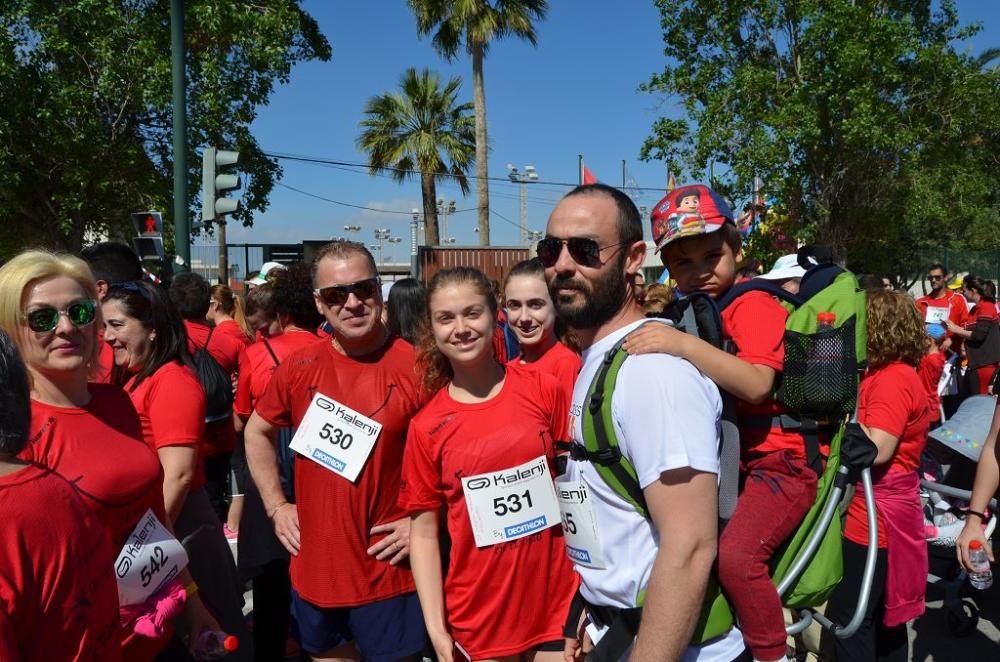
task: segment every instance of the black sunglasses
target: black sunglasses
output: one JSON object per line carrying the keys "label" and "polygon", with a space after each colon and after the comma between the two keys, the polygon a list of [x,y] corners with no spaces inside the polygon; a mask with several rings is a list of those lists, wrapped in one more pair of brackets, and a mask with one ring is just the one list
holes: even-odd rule
{"label": "black sunglasses", "polygon": [[315,294],[329,307],[344,305],[352,293],[360,300],[374,298],[379,291],[380,282],[377,276],[344,285],[334,285],[314,290]]}
{"label": "black sunglasses", "polygon": [[943,280],[945,276],[941,275],[928,275],[928,280],[931,281]]}
{"label": "black sunglasses", "polygon": [[563,239],[551,237],[546,237],[538,242],[536,249],[537,256],[545,268],[556,265],[565,243],[571,257],[576,263],[586,266],[601,266],[600,252],[605,248],[621,247],[622,243],[615,244],[603,247],[594,239],[578,237]]}
{"label": "black sunglasses", "polygon": [[51,332],[57,327],[61,315],[65,315],[75,327],[84,327],[94,322],[96,315],[96,300],[82,300],[69,305],[65,310],[59,310],[53,307],[41,307],[28,312],[23,315],[24,321],[32,331],[40,333]]}

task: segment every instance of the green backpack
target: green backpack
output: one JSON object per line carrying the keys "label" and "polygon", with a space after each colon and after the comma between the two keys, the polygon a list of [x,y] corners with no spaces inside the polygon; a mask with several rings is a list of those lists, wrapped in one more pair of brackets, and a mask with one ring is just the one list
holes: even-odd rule
{"label": "green backpack", "polygon": [[[789,311],[784,342],[785,364],[774,397],[797,415],[783,417],[782,423],[801,432],[806,440],[808,460],[819,475],[816,501],[794,534],[772,559],[771,569],[773,581],[779,585],[801,555],[820,523],[820,516],[832,492],[840,464],[840,447],[848,414],[855,410],[860,369],[866,358],[866,303],[854,275],[830,263],[812,267],[803,279],[799,296],[792,295],[766,281],[749,281],[733,287],[717,308],[705,304],[706,296],[685,297],[668,313],[677,327],[719,346],[722,335],[718,311],[749,291],[765,291],[779,298]],[[624,339],[609,350],[589,387],[581,422],[585,446],[577,459],[588,459],[605,482],[644,517],[648,517],[644,497],[631,461],[621,453],[613,424],[612,397],[618,374],[628,355],[621,347]],[[821,543],[799,577],[783,592],[783,603],[790,608],[814,607],[825,602],[841,579],[843,568],[839,511],[824,532]],[[730,606],[713,578],[709,586],[692,643],[702,643],[726,633],[734,624]],[[723,395],[723,440],[720,449],[720,514],[723,524],[733,510],[730,496],[723,497],[738,465],[738,440],[727,434],[727,418],[731,417],[733,398]],[[819,449],[820,432],[830,433],[830,447],[824,470]],[[832,329],[818,329],[817,314],[830,311],[836,315]]]}

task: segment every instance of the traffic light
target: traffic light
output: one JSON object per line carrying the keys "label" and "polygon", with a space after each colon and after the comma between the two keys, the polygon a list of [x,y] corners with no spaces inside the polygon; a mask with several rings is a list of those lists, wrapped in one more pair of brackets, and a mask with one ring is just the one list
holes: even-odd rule
{"label": "traffic light", "polygon": [[162,236],[162,214],[157,211],[131,213],[130,218],[137,235],[132,241],[134,250],[141,260],[161,260],[165,257]]}
{"label": "traffic light", "polygon": [[202,217],[202,221],[213,221],[219,216],[235,212],[239,206],[239,201],[222,195],[227,191],[239,188],[241,184],[238,174],[216,173],[222,168],[237,164],[239,153],[234,151],[220,150],[213,147],[204,148],[203,158]]}

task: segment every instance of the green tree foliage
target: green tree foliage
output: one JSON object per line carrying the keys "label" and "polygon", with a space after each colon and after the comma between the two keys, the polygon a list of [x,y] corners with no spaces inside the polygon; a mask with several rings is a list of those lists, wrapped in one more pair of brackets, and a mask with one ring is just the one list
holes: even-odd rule
{"label": "green tree foliage", "polygon": [[388,170],[395,181],[404,182],[416,170],[420,170],[422,198],[428,245],[440,244],[436,208],[436,180],[445,177],[453,179],[465,194],[469,191],[467,173],[475,158],[475,126],[471,103],[458,103],[457,96],[462,81],[459,77],[452,78],[442,89],[438,74],[425,69],[419,72],[411,67],[400,78],[400,92],[388,92],[370,99],[365,108],[365,118],[359,123],[363,130],[357,141],[359,149],[368,153],[370,174],[376,174]]}
{"label": "green tree foliage", "polygon": [[[125,232],[129,212],[155,208],[171,211],[172,164],[169,0],[0,0],[0,89],[5,90],[0,109],[0,251],[7,253],[29,244],[74,251],[95,236]],[[192,207],[200,191],[200,147],[209,144],[241,151],[241,170],[249,182],[242,193],[243,208],[235,219],[250,226],[254,213],[267,208],[268,196],[281,171],[276,161],[265,157],[248,127],[277,84],[287,82],[293,64],[312,59],[329,59],[332,50],[313,19],[300,8],[298,0],[266,0],[249,4],[222,0],[186,0],[186,28],[188,99],[189,188]]]}
{"label": "green tree foliage", "polygon": [[962,28],[952,0],[714,0],[658,0],[668,65],[642,87],[651,93],[679,99],[687,119],[660,118],[642,148],[640,158],[665,160],[698,176],[713,161],[728,167],[721,186],[737,199],[749,197],[754,175],[762,176],[768,196],[778,200],[796,237],[830,243],[857,268],[891,272],[916,248],[944,244],[995,245],[1000,171],[1000,74],[955,49],[955,42],[976,33],[977,26]]}
{"label": "green tree foliage", "polygon": [[454,60],[463,44],[471,59],[473,75],[473,98],[475,117],[478,230],[481,245],[490,245],[488,173],[488,143],[483,63],[491,42],[510,36],[522,38],[534,45],[536,41],[534,22],[542,20],[547,12],[547,0],[406,0],[417,18],[417,28],[420,35],[433,34],[432,42],[435,49],[449,60]]}

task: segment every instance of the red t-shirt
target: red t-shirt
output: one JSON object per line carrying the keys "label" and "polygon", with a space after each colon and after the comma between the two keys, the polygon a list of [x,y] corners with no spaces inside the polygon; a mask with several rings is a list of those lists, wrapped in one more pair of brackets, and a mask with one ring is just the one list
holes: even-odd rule
{"label": "red t-shirt", "polygon": [[[751,364],[766,366],[775,370],[777,380],[783,371],[784,357],[783,341],[788,311],[766,292],[751,291],[735,299],[721,314],[724,336],[735,344],[737,357]],[[779,427],[768,428],[755,425],[739,425],[742,458],[746,460],[766,453],[787,450],[802,458],[806,457],[804,441],[800,434],[784,430]],[[752,404],[737,400],[736,409],[738,417],[771,417],[789,412],[769,395],[761,404]]]}
{"label": "red t-shirt", "polygon": [[266,339],[262,339],[242,349],[239,360],[239,380],[234,405],[234,413],[248,420],[253,411],[256,402],[263,394],[277,365],[297,350],[320,341],[312,332],[294,330]]}
{"label": "red t-shirt", "polygon": [[928,402],[930,410],[931,422],[937,422],[941,419],[940,406],[940,397],[938,393],[938,385],[944,370],[946,358],[943,352],[936,351],[922,357],[918,372],[928,396]]}
{"label": "red t-shirt", "polygon": [[562,529],[558,525],[522,539],[481,548],[476,546],[460,477],[508,469],[545,455],[551,468],[554,463],[553,441],[566,438],[568,400],[563,386],[547,375],[508,364],[505,381],[499,393],[489,401],[473,404],[458,403],[442,388],[417,416],[410,427],[399,504],[410,513],[446,509],[447,526],[452,542],[449,571],[444,586],[446,618],[452,636],[477,660],[516,654],[544,642],[562,639],[561,629],[578,581],[565,550]]}
{"label": "red t-shirt", "polygon": [[215,325],[215,333],[225,335],[239,341],[244,347],[250,345],[252,341],[246,334],[236,321],[231,319],[227,319]]}
{"label": "red t-shirt", "polygon": [[[143,380],[135,389],[131,390],[134,378],[127,383],[125,388],[130,396],[141,421],[143,438],[150,448],[157,452],[160,448],[175,446],[188,446],[198,449],[205,430],[205,396],[197,377],[191,369],[177,362],[164,365],[151,376]],[[194,477],[188,491],[193,492],[205,485],[203,459],[199,451]]]}
{"label": "red t-shirt", "polygon": [[45,469],[30,465],[0,479],[0,604],[0,660],[93,661],[122,660],[117,589],[112,569],[115,559],[108,540],[97,518],[66,481]]}
{"label": "red t-shirt", "polygon": [[971,330],[979,320],[984,320],[994,322],[1000,319],[1000,315],[998,315],[996,304],[985,300],[980,300],[970,311],[964,327]]}
{"label": "red t-shirt", "polygon": [[554,376],[558,382],[564,389],[567,396],[567,404],[572,400],[572,395],[576,379],[582,367],[581,357],[561,342],[557,342],[535,361],[530,363],[525,363],[521,357],[512,360],[506,365],[515,365]]}
{"label": "red t-shirt", "polygon": [[[872,476],[875,483],[888,472],[912,472],[918,469],[930,422],[930,415],[927,395],[922,380],[914,368],[900,361],[896,361],[866,374],[859,387],[858,420],[867,427],[880,429],[900,439],[894,454],[888,466],[873,468]],[[845,537],[858,544],[867,545],[868,530],[863,493],[859,487],[847,511]],[[881,513],[879,513],[879,548],[887,547],[887,539]]]}
{"label": "red t-shirt", "polygon": [[[244,347],[243,343],[224,333],[212,333],[209,339],[209,334],[212,329],[205,325],[185,320],[184,324],[188,335],[188,349],[193,355],[197,349],[206,348],[208,352],[219,364],[225,372],[233,377],[237,376],[239,353]],[[232,452],[236,446],[236,435],[232,420],[214,422],[206,426],[201,450],[204,458],[223,453]]]}
{"label": "red t-shirt", "polygon": [[[964,296],[956,292],[944,288],[942,298],[932,298],[929,294],[916,299],[915,303],[926,324],[938,320],[941,314],[946,314],[947,318],[960,327],[966,327],[969,321],[969,307]],[[951,331],[947,331],[947,335],[953,339],[953,351],[960,352],[964,338],[954,335]],[[941,309],[947,309],[947,313],[940,313]]]}
{"label": "red t-shirt", "polygon": [[100,350],[98,364],[89,381],[96,383],[107,384],[111,384],[112,370],[114,366],[114,352],[110,345],[104,341],[104,329],[100,328],[98,334],[98,341],[100,346]]}
{"label": "red t-shirt", "polygon": [[317,391],[383,424],[383,430],[355,483],[298,454],[295,460],[295,491],[301,531],[301,552],[292,558],[290,572],[293,587],[302,598],[319,607],[346,607],[362,605],[415,591],[411,570],[369,557],[365,551],[382,536],[374,537],[369,533],[373,526],[405,518],[406,514],[397,504],[404,447],[408,424],[422,404],[413,347],[397,337],[376,352],[362,357],[349,357],[336,350],[330,341],[312,343],[291,355],[277,368],[256,407],[257,414],[276,427],[297,427]]}
{"label": "red t-shirt", "polygon": [[152,508],[161,521],[165,521],[162,494],[162,472],[158,458],[143,441],[140,421],[127,394],[119,388],[110,385],[90,384],[91,401],[84,408],[62,408],[32,400],[32,430],[29,442],[18,457],[45,466],[70,482],[96,514],[110,535],[114,554],[118,553],[130,532],[147,509]]}

